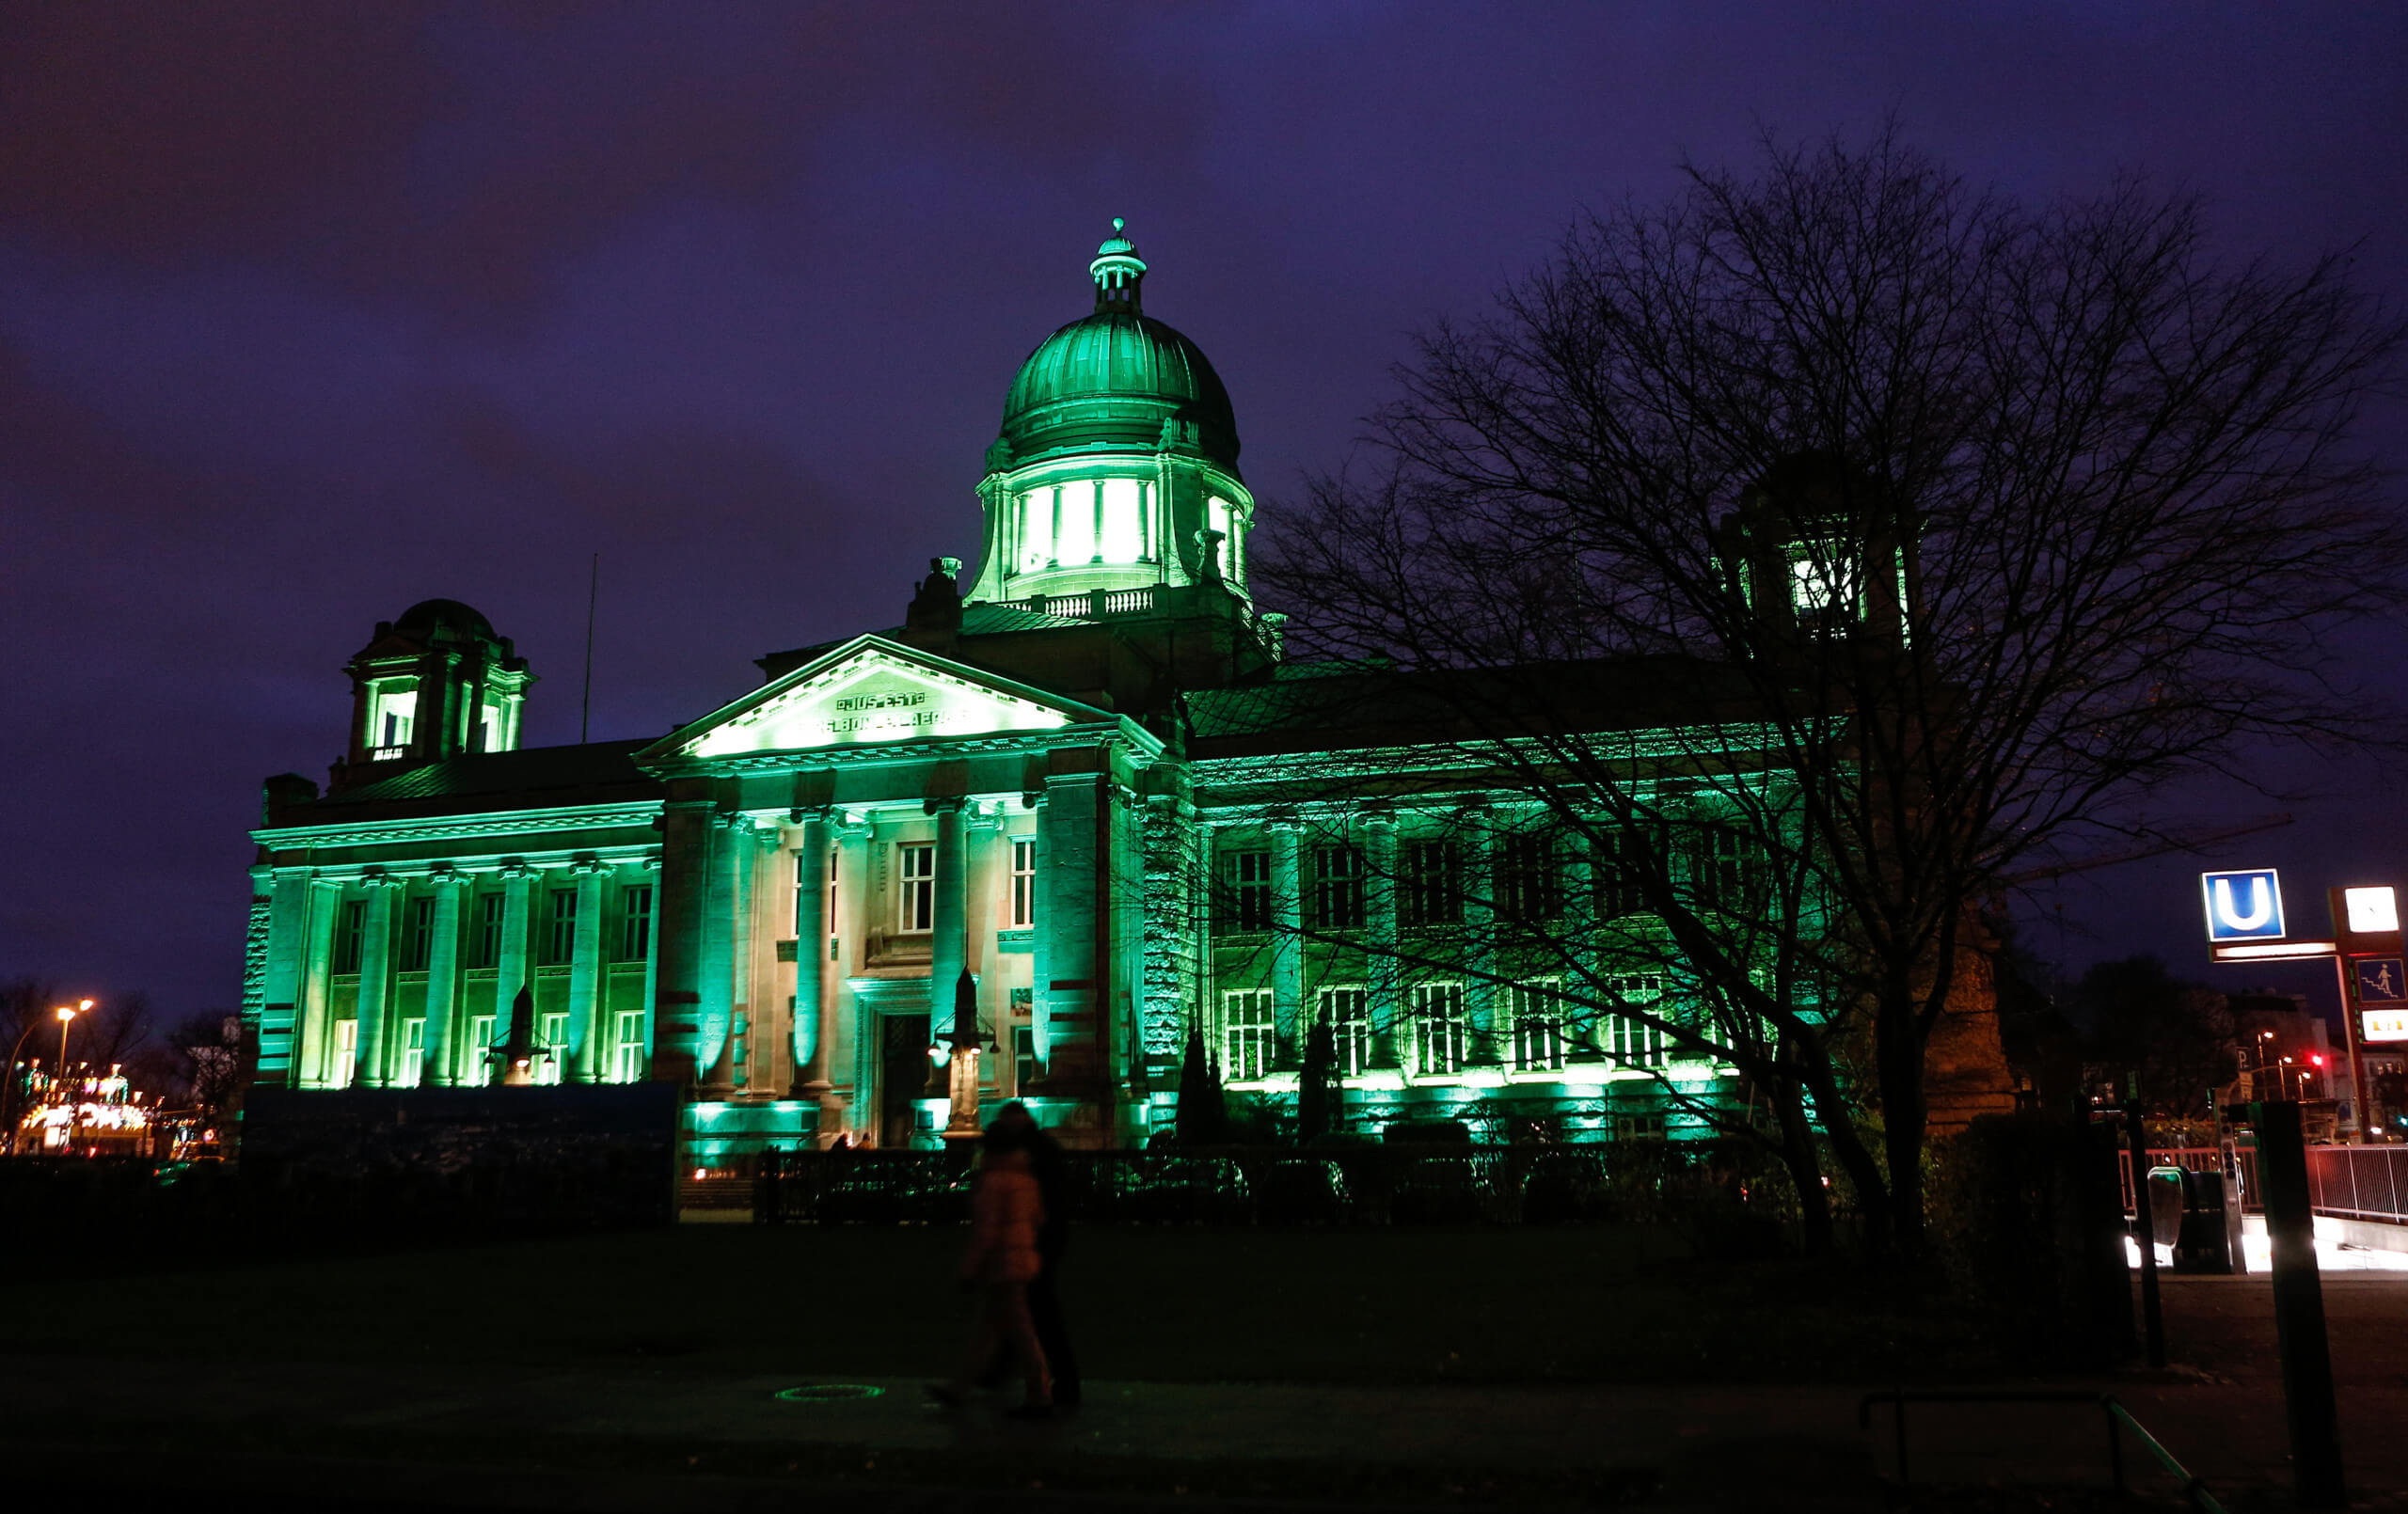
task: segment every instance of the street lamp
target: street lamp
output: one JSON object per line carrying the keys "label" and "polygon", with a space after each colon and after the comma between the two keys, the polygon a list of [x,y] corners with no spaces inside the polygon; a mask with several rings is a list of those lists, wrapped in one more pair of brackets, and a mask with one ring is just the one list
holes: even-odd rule
{"label": "street lamp", "polygon": [[60,1049],[56,1077],[54,1080],[54,1093],[63,1090],[66,1072],[66,1055],[69,1031],[71,1023],[78,1015],[90,1009],[93,1001],[87,999],[81,1001],[75,1008],[60,1006],[54,1011],[60,1025]]}

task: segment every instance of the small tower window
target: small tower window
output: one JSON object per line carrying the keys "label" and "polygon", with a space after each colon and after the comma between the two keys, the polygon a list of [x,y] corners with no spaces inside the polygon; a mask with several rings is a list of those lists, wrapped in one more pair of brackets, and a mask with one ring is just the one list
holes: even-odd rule
{"label": "small tower window", "polygon": [[415,680],[392,680],[375,685],[368,720],[369,761],[382,761],[405,755],[413,737],[417,698]]}
{"label": "small tower window", "polygon": [[1208,529],[1219,533],[1218,555],[1219,576],[1225,579],[1235,579],[1236,548],[1233,510],[1228,501],[1215,497],[1208,502]]}
{"label": "small tower window", "polygon": [[1094,481],[1083,481],[1066,485],[1058,491],[1059,503],[1054,560],[1065,565],[1086,564],[1096,560],[1098,544],[1096,536],[1098,490]]}
{"label": "small tower window", "polygon": [[1143,560],[1144,537],[1142,515],[1142,486],[1135,479],[1106,479],[1101,484],[1103,527],[1101,552],[1101,560],[1109,564],[1133,564]]}

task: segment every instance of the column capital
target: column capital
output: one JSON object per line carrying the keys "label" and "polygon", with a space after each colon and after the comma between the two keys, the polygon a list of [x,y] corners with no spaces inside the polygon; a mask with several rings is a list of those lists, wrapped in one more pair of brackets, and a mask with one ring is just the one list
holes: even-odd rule
{"label": "column capital", "polygon": [[345,882],[344,878],[320,874],[309,877],[307,881],[309,886],[313,889],[323,889],[339,891],[344,888]]}
{"label": "column capital", "polygon": [[580,877],[608,874],[613,871],[614,864],[591,856],[573,860],[569,865],[567,871]]}
{"label": "column capital", "polygon": [[496,871],[505,880],[521,881],[531,877],[543,870],[521,858],[506,859]]}
{"label": "column capital", "polygon": [[952,796],[929,798],[924,801],[924,812],[931,817],[948,813],[960,813],[968,808],[968,801],[962,796]]}
{"label": "column capital", "polygon": [[1294,811],[1283,810],[1266,815],[1263,822],[1266,828],[1275,831],[1294,832],[1303,829],[1304,821]]}
{"label": "column capital", "polygon": [[1393,828],[1397,823],[1398,817],[1392,806],[1385,801],[1374,801],[1364,806],[1358,812],[1358,821],[1365,826]]}
{"label": "column capital", "polygon": [[976,829],[998,829],[1005,824],[1005,818],[1001,804],[993,802],[978,802],[969,805],[966,817],[969,826]]}
{"label": "column capital", "polygon": [[471,876],[449,863],[436,864],[428,871],[426,877],[431,886],[439,887],[467,885],[472,882]]}
{"label": "column capital", "polygon": [[646,872],[657,873],[660,872],[663,866],[663,859],[661,854],[657,851],[648,853],[642,858],[638,865]]}
{"label": "column capital", "polygon": [[811,806],[798,806],[789,808],[785,824],[790,827],[799,828],[813,821],[825,823],[831,819],[833,808],[828,805]]}
{"label": "column capital", "polygon": [[1028,810],[1035,810],[1042,807],[1047,802],[1048,793],[1042,789],[1024,791],[1021,798],[1022,808]]}
{"label": "column capital", "polygon": [[367,871],[359,880],[362,887],[372,890],[406,888],[407,878],[379,868]]}

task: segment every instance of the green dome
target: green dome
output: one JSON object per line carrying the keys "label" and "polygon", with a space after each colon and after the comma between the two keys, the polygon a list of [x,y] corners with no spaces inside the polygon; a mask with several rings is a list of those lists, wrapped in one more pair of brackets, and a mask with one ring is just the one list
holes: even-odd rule
{"label": "green dome", "polygon": [[1165,421],[1174,418],[1193,425],[1195,443],[1206,456],[1235,474],[1240,444],[1228,394],[1202,351],[1182,333],[1140,312],[1135,295],[1146,268],[1115,222],[1115,235],[1103,244],[1090,272],[1099,284],[1096,313],[1065,325],[1047,338],[1022,364],[1007,396],[1000,434],[1012,465],[1077,451],[1130,449],[1150,450],[1163,444]]}

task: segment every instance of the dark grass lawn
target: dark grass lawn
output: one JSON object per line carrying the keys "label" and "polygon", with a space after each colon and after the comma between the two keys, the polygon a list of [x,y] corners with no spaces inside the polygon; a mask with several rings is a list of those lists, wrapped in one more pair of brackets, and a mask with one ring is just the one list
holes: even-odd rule
{"label": "dark grass lawn", "polygon": [[[1066,1305],[1087,1374],[1109,1380],[1431,1382],[1443,1380],[1788,1381],[1874,1382],[1979,1373],[1994,1367],[1946,1301],[1903,1300],[1868,1285],[1850,1269],[1783,1262],[1713,1265],[1673,1258],[1667,1234],[1616,1229],[1302,1230],[1091,1227],[1078,1232],[1063,1276]],[[683,1226],[676,1229],[80,1279],[54,1274],[18,1292],[25,1306],[0,1317],[0,1350],[99,1352],[235,1360],[418,1361],[645,1364],[703,1370],[916,1376],[949,1365],[966,1328],[967,1303],[952,1285],[959,1228]]]}

